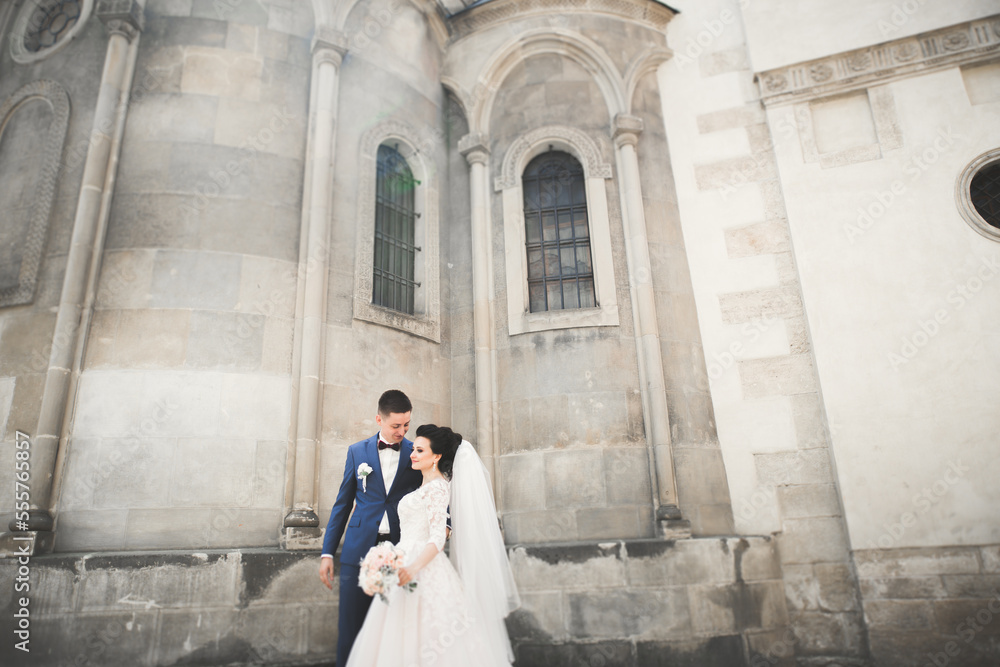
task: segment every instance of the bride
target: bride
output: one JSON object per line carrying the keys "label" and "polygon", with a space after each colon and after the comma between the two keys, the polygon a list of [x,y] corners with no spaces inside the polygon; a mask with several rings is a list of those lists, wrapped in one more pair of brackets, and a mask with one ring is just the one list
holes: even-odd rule
{"label": "bride", "polygon": [[[496,518],[488,473],[471,444],[448,428],[428,424],[418,427],[411,457],[412,468],[423,473],[423,483],[417,490],[403,497],[398,504],[401,538],[398,547],[404,551],[405,566],[399,572],[400,586],[389,593],[387,603],[375,598],[351,651],[346,667],[464,667],[472,665],[508,667],[514,659],[503,618],[520,604]],[[449,559],[443,554],[450,505],[453,532]],[[401,587],[413,580],[419,585],[412,592]]]}

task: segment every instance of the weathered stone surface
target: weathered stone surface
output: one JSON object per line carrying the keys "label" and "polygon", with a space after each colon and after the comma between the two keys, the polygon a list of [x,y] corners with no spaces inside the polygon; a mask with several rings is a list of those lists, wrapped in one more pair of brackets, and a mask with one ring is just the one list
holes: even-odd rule
{"label": "weathered stone surface", "polygon": [[863,620],[860,614],[833,614],[818,612],[793,612],[790,616],[790,624],[797,639],[797,656],[820,655],[848,655],[845,657],[860,657],[863,645],[861,638]]}
{"label": "weathered stone surface", "polygon": [[779,486],[777,490],[782,516],[789,519],[803,519],[809,517],[834,517],[841,516],[840,500],[837,496],[837,488],[832,484],[802,484],[793,486]]}
{"label": "weathered stone surface", "polygon": [[500,461],[503,489],[504,507],[508,510],[527,510],[545,507],[546,492],[545,471],[545,463],[542,453],[511,456],[504,456]]}
{"label": "weathered stone surface", "polygon": [[127,127],[126,140],[144,141],[212,143],[212,132],[217,112],[218,98],[212,96],[169,93],[150,93],[141,97],[139,102],[130,107]]}
{"label": "weathered stone surface", "polygon": [[703,55],[698,60],[699,69],[702,77],[709,77],[730,72],[750,69],[745,48],[740,47],[725,49]]}
{"label": "weathered stone surface", "polygon": [[799,563],[836,562],[847,558],[846,550],[847,540],[842,519],[821,517],[802,519],[789,519],[783,522],[783,533],[778,537],[783,563]]}
{"label": "weathered stone surface", "polygon": [[830,484],[832,480],[829,449],[821,448],[789,452],[782,452],[755,454],[754,458],[756,465],[758,478],[761,483],[776,486],[799,484]]}
{"label": "weathered stone surface", "polygon": [[125,547],[125,529],[128,510],[67,510],[60,513],[59,528],[56,537],[55,548],[61,551],[108,550],[119,550]]}
{"label": "weathered stone surface", "polygon": [[289,378],[263,375],[224,374],[221,379],[220,402],[218,408],[218,426],[221,433],[234,437],[244,436],[259,439],[279,440],[286,438],[289,420],[291,391]]}
{"label": "weathered stone surface", "polygon": [[615,543],[606,547],[593,544],[537,547],[517,547],[510,552],[512,566],[518,586],[530,590],[569,590],[620,587],[625,584],[625,567],[620,544]]}
{"label": "weathered stone surface", "polygon": [[765,664],[780,667],[793,667],[797,665],[795,658],[795,651],[796,639],[790,627],[780,631],[777,630],[747,633],[747,647],[750,660],[749,664],[754,667]]}
{"label": "weathered stone surface", "polygon": [[605,664],[610,665],[631,665],[633,650],[631,643],[624,641],[594,641],[596,642],[547,644],[524,643],[517,646],[516,653],[516,664],[531,667],[571,667],[577,665]]}
{"label": "weathered stone surface", "polygon": [[245,371],[259,370],[262,363],[264,328],[267,320],[263,315],[250,313],[219,312],[200,310],[190,312],[190,336],[187,347],[186,362],[187,367]]}
{"label": "weathered stone surface", "polygon": [[555,509],[573,507],[600,506],[606,504],[606,492],[605,477],[603,473],[603,456],[602,451],[579,450],[551,451],[544,454],[545,469],[546,509]]}
{"label": "weathered stone surface", "polygon": [[1000,575],[994,574],[966,575],[946,575],[941,577],[948,597],[965,598],[987,598],[1000,597]]}
{"label": "weathered stone surface", "polygon": [[735,324],[759,320],[766,321],[791,315],[796,315],[802,312],[801,295],[796,287],[785,286],[776,288],[726,294],[719,295],[720,309],[725,323]]}
{"label": "weathered stone surface", "polygon": [[742,642],[738,635],[713,636],[707,639],[670,642],[655,642],[641,641],[636,644],[637,654],[636,667],[658,667],[662,665],[675,665],[679,667],[742,667],[751,663],[746,662],[743,651]]}
{"label": "weathered stone surface", "polygon": [[935,626],[931,602],[919,600],[881,600],[879,601],[869,601],[864,604],[865,618],[871,629],[876,630],[887,628],[897,631],[908,631],[931,630]]}
{"label": "weathered stone surface", "polygon": [[684,637],[692,631],[688,599],[684,587],[674,587],[651,591],[610,590],[605,592],[568,593],[566,597],[569,608],[569,628],[572,635],[579,638],[612,639],[623,636],[644,639],[664,639]]}
{"label": "weathered stone surface", "polygon": [[662,585],[666,582],[682,581],[689,585],[696,584],[727,584],[735,581],[734,557],[725,540],[701,539],[697,540],[634,542],[627,543],[628,557],[626,564],[628,583],[633,586]]}
{"label": "weathered stone surface", "polygon": [[790,248],[790,242],[787,223],[782,220],[769,220],[742,227],[725,229],[725,237],[727,249],[730,258],[739,258],[781,252],[787,252]]}
{"label": "weathered stone surface", "polygon": [[110,558],[99,556],[84,559],[83,564],[87,572],[80,580],[77,606],[82,611],[170,607],[227,606],[235,603],[239,592],[238,583],[242,577],[239,553],[204,560],[204,564],[198,564],[197,559],[167,558],[166,562],[157,563],[155,558],[136,557],[131,560]]}
{"label": "weathered stone surface", "polygon": [[507,543],[515,544],[531,544],[549,542],[560,542],[576,540],[578,535],[576,512],[569,510],[547,510],[543,511],[513,512],[504,512],[503,519]]}
{"label": "weathered stone surface", "polygon": [[32,373],[38,373],[47,371],[56,317],[54,312],[30,312],[13,317],[4,317],[2,332],[0,332],[0,376],[17,376]]}
{"label": "weathered stone surface", "polygon": [[[158,252],[154,260],[151,289],[152,295],[151,306],[159,308],[188,308],[218,310],[231,309],[238,302],[241,256],[223,253],[168,251],[164,250]],[[212,285],[212,290],[206,290],[204,285]]]}
{"label": "weathered stone surface", "polygon": [[204,608],[196,610],[165,610],[160,613],[160,633],[157,654],[158,660],[166,664],[177,662],[183,664],[207,664],[211,661],[226,661],[231,659],[234,644],[232,638],[235,633],[239,617],[237,610],[233,608]]}
{"label": "weathered stone surface", "polygon": [[282,517],[281,510],[270,510],[227,508],[177,508],[133,510],[129,512],[126,528],[125,547],[135,550],[173,548],[221,548],[228,545],[245,546],[276,546],[279,528]]}
{"label": "weathered stone surface", "polygon": [[178,439],[173,455],[172,470],[173,483],[169,491],[171,503],[175,506],[205,506],[216,507],[249,506],[252,502],[254,458],[257,442],[252,440],[185,439]]}
{"label": "weathered stone surface", "polygon": [[738,363],[745,398],[760,398],[776,395],[792,395],[812,392],[816,391],[816,375],[810,355],[790,355],[786,356],[761,359],[743,360]]}
{"label": "weathered stone surface", "polygon": [[630,539],[646,537],[652,537],[654,533],[650,515],[641,511],[646,508],[638,506],[621,506],[619,507],[583,509],[577,511],[577,529],[579,539],[588,540],[613,539]]}
{"label": "weathered stone surface", "polygon": [[765,120],[765,115],[759,105],[749,104],[745,106],[723,109],[698,115],[696,119],[699,132],[703,134],[756,124]]}
{"label": "weathered stone surface", "polygon": [[[774,538],[743,538],[738,540],[734,539],[728,540],[730,546],[737,554],[737,562],[736,573],[737,579],[749,582],[766,580],[781,579],[782,574],[781,563],[777,553],[777,546]],[[746,542],[746,547],[742,544]]]}
{"label": "weathered stone surface", "polygon": [[189,343],[190,317],[195,314],[185,310],[158,309],[154,310],[132,310],[121,310],[117,325],[113,361],[115,366],[125,368],[177,368],[182,366],[186,355],[190,353]]}
{"label": "weathered stone surface", "polygon": [[204,203],[197,195],[166,193],[136,193],[120,192],[113,200],[106,241],[106,249],[161,248],[197,249],[199,242],[200,225]]}
{"label": "weathered stone surface", "polygon": [[563,600],[564,594],[560,591],[533,592],[519,591],[521,595],[522,605],[516,616],[512,616],[509,630],[512,641],[519,642],[534,639],[546,639],[561,640],[567,638],[566,613]]}
{"label": "weathered stone surface", "polygon": [[864,600],[895,599],[929,599],[945,597],[945,589],[941,577],[933,576],[925,577],[885,577],[863,578],[859,580],[860,591]]}
{"label": "weathered stone surface", "polygon": [[943,548],[912,548],[887,551],[877,550],[860,550],[853,552],[859,577],[863,578],[882,577],[915,577],[928,575],[957,574],[977,574],[980,570],[977,547],[945,547]]}

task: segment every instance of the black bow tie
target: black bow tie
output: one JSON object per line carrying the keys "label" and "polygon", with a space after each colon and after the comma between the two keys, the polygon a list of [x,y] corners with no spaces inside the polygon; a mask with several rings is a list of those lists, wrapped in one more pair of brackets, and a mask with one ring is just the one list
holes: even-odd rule
{"label": "black bow tie", "polygon": [[390,448],[396,451],[400,451],[400,444],[398,443],[392,444],[386,443],[380,439],[378,444],[378,448],[380,451],[387,448]]}

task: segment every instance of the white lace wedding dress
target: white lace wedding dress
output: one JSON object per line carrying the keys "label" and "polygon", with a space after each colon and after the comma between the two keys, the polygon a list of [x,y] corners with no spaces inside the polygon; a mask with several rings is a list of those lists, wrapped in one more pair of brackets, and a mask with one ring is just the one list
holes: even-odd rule
{"label": "white lace wedding dress", "polygon": [[[511,663],[510,647],[506,635],[499,639],[488,623],[476,622],[484,617],[475,600],[468,600],[458,574],[445,554],[440,552],[416,574],[417,588],[413,591],[396,588],[388,594],[388,604],[375,597],[352,649],[346,667],[454,667],[485,666],[508,667]],[[407,565],[415,560],[430,542],[442,550],[446,539],[447,510],[449,503],[449,483],[442,478],[428,483],[402,498],[398,505],[401,533],[399,547],[404,550]]]}

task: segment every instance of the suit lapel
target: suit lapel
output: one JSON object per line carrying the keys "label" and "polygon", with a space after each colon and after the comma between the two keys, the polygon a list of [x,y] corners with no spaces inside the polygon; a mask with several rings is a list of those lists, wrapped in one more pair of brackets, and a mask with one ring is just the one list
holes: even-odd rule
{"label": "suit lapel", "polygon": [[390,490],[396,487],[397,483],[401,483],[401,477],[403,477],[403,472],[410,464],[410,455],[412,451],[412,443],[404,438],[401,443],[399,460],[397,466],[396,474],[391,485]]}
{"label": "suit lapel", "polygon": [[378,454],[378,433],[367,441],[365,447],[365,453],[367,460],[371,461],[373,472],[368,475],[368,483],[375,485],[376,488],[382,487],[383,493],[387,495],[384,484],[384,478],[382,472],[380,458]]}

